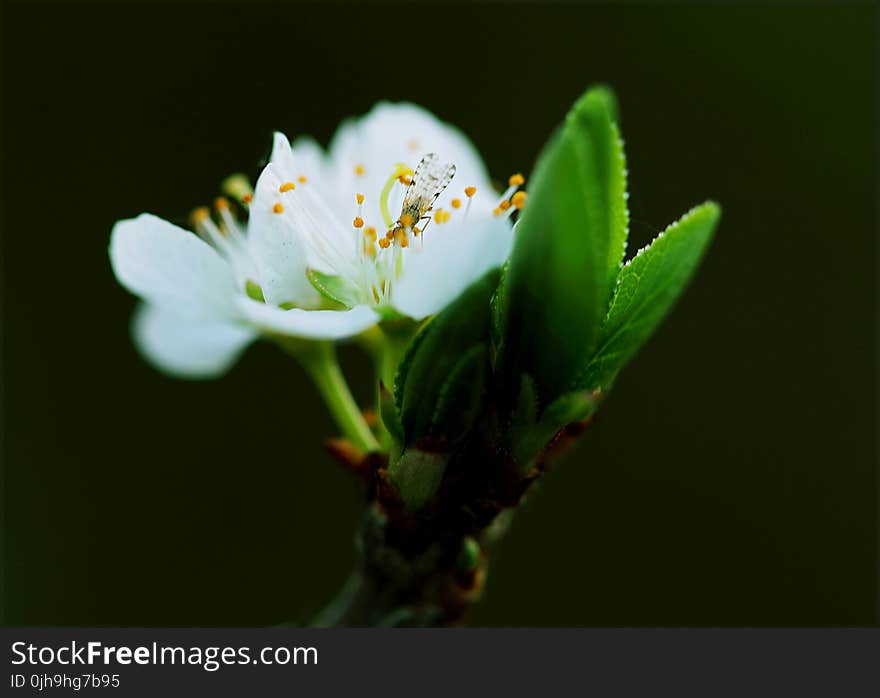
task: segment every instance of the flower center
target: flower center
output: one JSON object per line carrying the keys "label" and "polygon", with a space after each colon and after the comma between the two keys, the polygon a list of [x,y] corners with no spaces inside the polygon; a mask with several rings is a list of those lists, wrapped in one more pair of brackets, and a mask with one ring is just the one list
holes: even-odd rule
{"label": "flower center", "polygon": [[[435,154],[424,155],[415,171],[404,163],[395,164],[379,193],[378,204],[381,226],[366,220],[364,211],[365,193],[355,193],[356,215],[352,221],[355,249],[359,260],[353,260],[325,243],[322,222],[310,208],[297,200],[307,187],[301,188],[307,181],[303,175],[279,185],[278,192],[284,199],[275,201],[272,211],[277,214],[298,213],[298,224],[313,249],[340,278],[345,278],[358,289],[357,295],[367,302],[380,306],[389,303],[395,280],[399,278],[404,266],[404,251],[417,238],[421,240],[431,221],[439,226],[457,219],[460,225],[466,221],[478,188],[470,184],[462,189],[462,193],[449,199],[447,208],[434,208],[435,202],[455,176],[455,165],[441,163]],[[228,200],[222,197],[215,200],[213,212],[206,206],[192,212],[192,227],[198,235],[225,255],[236,269],[238,277],[259,288],[251,279],[253,271],[249,262],[242,223],[238,220]],[[514,174],[508,180],[508,186],[493,211],[493,216],[507,219],[526,204],[526,192],[520,189],[526,183],[522,174]],[[223,182],[223,190],[235,200],[243,213],[247,214],[253,199],[253,190],[242,176],[233,176]],[[357,174],[362,175],[366,170],[359,164]],[[392,212],[398,205],[400,214],[395,218]],[[318,204],[312,195],[308,203]],[[247,295],[255,296],[246,288]]]}

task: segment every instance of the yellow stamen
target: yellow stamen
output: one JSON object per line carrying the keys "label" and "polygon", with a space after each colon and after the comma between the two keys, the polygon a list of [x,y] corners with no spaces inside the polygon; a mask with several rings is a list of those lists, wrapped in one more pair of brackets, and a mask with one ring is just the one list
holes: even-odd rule
{"label": "yellow stamen", "polygon": [[375,227],[370,226],[365,228],[364,233],[365,237],[369,238],[371,241],[375,241],[377,238],[377,231]]}
{"label": "yellow stamen", "polygon": [[294,190],[297,186],[292,182],[286,182],[281,184],[279,188],[279,193],[283,193]]}
{"label": "yellow stamen", "polygon": [[190,216],[191,223],[195,226],[201,223],[210,218],[210,213],[208,207],[199,207],[193,210]]}
{"label": "yellow stamen", "polygon": [[467,186],[464,191],[466,196],[469,198],[473,197],[477,190],[478,189],[474,186]]}
{"label": "yellow stamen", "polygon": [[516,187],[524,185],[525,180],[522,174],[518,173],[513,175],[509,179],[509,186]]}
{"label": "yellow stamen", "polygon": [[280,203],[275,203],[273,207],[273,212],[277,214],[280,214],[284,212],[284,206]]}
{"label": "yellow stamen", "polygon": [[250,204],[253,200],[253,195],[251,194],[246,194],[242,196],[242,202],[246,204]]}
{"label": "yellow stamen", "polygon": [[444,223],[448,222],[451,218],[452,213],[448,211],[444,211],[443,214],[441,222]]}
{"label": "yellow stamen", "polygon": [[387,249],[390,245],[390,240],[387,238],[381,238],[378,242],[379,246],[383,249]]}
{"label": "yellow stamen", "polygon": [[215,210],[219,212],[223,210],[228,210],[230,206],[229,202],[226,198],[222,197],[217,197],[214,201],[214,206]]}
{"label": "yellow stamen", "polygon": [[364,225],[364,220],[359,216],[357,216],[353,221],[353,226],[356,228],[362,228]]}
{"label": "yellow stamen", "polygon": [[456,198],[455,198],[451,200],[450,204],[452,208],[457,209],[461,207],[462,203],[460,199]]}
{"label": "yellow stamen", "polygon": [[357,164],[354,168],[354,172],[356,176],[363,176],[365,173],[365,169],[363,165],[359,164]]}
{"label": "yellow stamen", "polygon": [[297,179],[298,182],[302,184],[305,184],[307,181],[307,177],[303,175],[300,175]]}
{"label": "yellow stamen", "polygon": [[400,247],[404,248],[408,247],[409,243],[407,235],[403,229],[399,229],[395,237],[396,241],[400,246]]}
{"label": "yellow stamen", "polygon": [[418,226],[414,226],[413,229],[413,233],[416,237],[417,236],[420,234],[421,230]]}
{"label": "yellow stamen", "polygon": [[499,208],[503,211],[505,211],[510,208],[511,204],[509,200],[504,200],[499,204]]}
{"label": "yellow stamen", "polygon": [[502,213],[502,209],[499,207],[498,207],[493,210],[493,215],[497,217],[498,216]]}
{"label": "yellow stamen", "polygon": [[253,189],[247,177],[242,174],[233,174],[224,179],[221,183],[220,188],[223,194],[231,198],[248,203],[247,196],[253,197]]}
{"label": "yellow stamen", "polygon": [[413,180],[409,177],[402,175],[398,178],[398,180],[402,185],[407,186],[411,185],[412,181]]}
{"label": "yellow stamen", "polygon": [[398,222],[405,228],[412,227],[415,221],[412,215],[408,214],[402,214]]}
{"label": "yellow stamen", "polygon": [[356,196],[357,203],[360,205],[364,202],[364,194],[360,193],[357,193]]}
{"label": "yellow stamen", "polygon": [[519,191],[512,196],[511,203],[518,209],[522,209],[526,202],[527,197],[527,193],[524,191]]}

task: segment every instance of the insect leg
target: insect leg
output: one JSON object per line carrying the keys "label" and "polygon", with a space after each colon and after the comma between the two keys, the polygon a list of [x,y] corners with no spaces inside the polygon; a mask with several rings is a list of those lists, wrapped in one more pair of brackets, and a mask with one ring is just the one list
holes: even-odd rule
{"label": "insect leg", "polygon": [[421,218],[419,221],[420,222],[427,220],[427,223],[425,223],[424,227],[421,228],[420,235],[424,235],[424,233],[430,223],[432,219],[433,218],[429,215]]}

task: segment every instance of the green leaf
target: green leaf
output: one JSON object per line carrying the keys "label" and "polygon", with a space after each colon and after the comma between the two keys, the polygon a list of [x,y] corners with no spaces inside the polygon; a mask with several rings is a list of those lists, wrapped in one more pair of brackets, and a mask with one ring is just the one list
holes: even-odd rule
{"label": "green leaf", "polygon": [[599,86],[588,91],[574,106],[564,124],[544,148],[531,179],[528,203],[518,224],[515,245],[498,300],[500,304],[501,368],[508,384],[519,385],[518,374],[529,373],[534,381],[541,401],[545,404],[569,388],[581,367],[598,342],[599,332],[624,252],[628,228],[626,201],[626,172],[622,145],[613,115],[616,108],[611,92]]}
{"label": "green leaf", "polygon": [[621,269],[616,290],[603,325],[600,343],[593,357],[577,382],[579,386],[607,390],[617,373],[645,342],[671,308],[690,280],[704,253],[720,218],[720,208],[714,202],[708,202],[693,209],[669,227]]}
{"label": "green leaf", "polygon": [[327,274],[313,269],[306,269],[306,276],[313,287],[326,299],[345,309],[349,309],[360,302],[360,294],[358,288],[346,278]]}
{"label": "green leaf", "polygon": [[597,397],[587,390],[576,390],[561,396],[548,406],[541,416],[539,424],[543,424],[547,428],[551,428],[555,431],[564,426],[584,419],[593,412],[597,404]]}
{"label": "green leaf", "polygon": [[379,385],[379,398],[380,416],[385,427],[393,438],[398,442],[402,442],[404,437],[402,425],[393,396],[384,383],[380,380]]}
{"label": "green leaf", "polygon": [[461,438],[465,437],[479,414],[485,392],[486,368],[488,361],[488,352],[486,343],[480,343],[465,351],[452,370],[439,392],[429,428],[429,435],[438,437],[453,447]]}
{"label": "green leaf", "polygon": [[559,397],[544,410],[539,420],[527,428],[516,429],[516,425],[511,429],[512,455],[524,470],[528,469],[536,455],[547,446],[559,430],[569,424],[583,420],[594,411],[598,403],[597,396],[586,390],[576,390]]}
{"label": "green leaf", "polygon": [[413,361],[419,352],[421,343],[428,337],[427,329],[430,325],[433,319],[429,319],[411,341],[407,347],[403,357],[400,362],[395,377],[393,394],[398,411],[402,410],[404,390]]}
{"label": "green leaf", "polygon": [[407,449],[397,461],[392,464],[389,474],[392,482],[397,489],[407,509],[411,511],[421,509],[433,497],[440,485],[449,459],[448,455],[414,449]]}
{"label": "green leaf", "polygon": [[[486,347],[489,341],[490,299],[497,285],[499,271],[493,270],[474,283],[452,303],[423,328],[412,342],[399,368],[395,384],[396,398],[407,443],[411,444],[426,436],[458,437],[465,426],[462,419],[470,416],[475,398],[482,394],[485,375]],[[454,402],[462,401],[456,414]]]}
{"label": "green leaf", "polygon": [[537,393],[534,382],[528,374],[522,374],[521,379],[521,385],[511,418],[509,429],[513,441],[519,440],[520,436],[533,428],[537,421],[538,415]]}

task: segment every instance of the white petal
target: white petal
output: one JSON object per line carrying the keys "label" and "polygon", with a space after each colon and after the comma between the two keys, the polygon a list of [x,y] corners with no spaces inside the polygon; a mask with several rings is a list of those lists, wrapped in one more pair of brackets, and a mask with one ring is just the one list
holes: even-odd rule
{"label": "white petal", "polygon": [[[298,184],[287,177],[273,161],[265,168],[258,181],[254,200],[250,208],[252,220],[249,230],[258,233],[277,235],[274,231],[282,230],[287,239],[304,251],[306,265],[331,274],[350,276],[357,272],[355,238],[355,229],[343,229],[337,216],[332,213],[317,191],[308,184]],[[295,186],[282,192],[280,187],[289,182]],[[281,208],[275,213],[278,203]]]}
{"label": "white petal", "polygon": [[242,296],[239,300],[239,307],[244,316],[263,332],[310,339],[323,339],[330,340],[346,338],[357,334],[376,323],[380,317],[368,306],[359,306],[347,311],[317,310],[305,310],[299,309],[285,310],[255,301]]}
{"label": "white petal", "polygon": [[292,180],[296,178],[297,174],[291,146],[289,140],[286,135],[280,132],[273,133],[273,148],[270,158],[270,162],[274,164],[278,173],[283,177]]}
{"label": "white petal", "polygon": [[110,252],[111,264],[119,282],[129,290],[147,300],[176,308],[178,313],[193,316],[234,317],[233,300],[237,294],[232,268],[214,249],[195,235],[150,214],[142,214],[138,218],[120,221],[115,225],[111,235]]}
{"label": "white petal", "polygon": [[264,170],[257,182],[254,199],[250,207],[247,241],[259,278],[253,280],[261,286],[266,302],[275,305],[290,302],[302,307],[317,306],[320,302],[319,295],[307,280],[308,251],[306,238],[296,227],[288,212],[280,214],[273,212],[273,206],[282,201],[283,196],[279,191],[279,187],[285,180],[278,175],[273,164],[269,164]]}
{"label": "white petal", "polygon": [[184,318],[168,308],[145,303],[139,306],[133,318],[132,329],[136,345],[147,360],[159,370],[178,377],[201,378],[211,378],[224,373],[235,361],[256,336],[255,332],[249,328],[220,320]]}
{"label": "white petal", "polygon": [[[416,168],[423,155],[435,152],[443,163],[450,163],[456,165],[456,174],[448,189],[446,198],[463,197],[464,187],[474,185],[481,191],[490,192],[490,180],[479,153],[460,130],[439,120],[428,111],[413,104],[380,102],[364,117],[344,121],[334,136],[329,149],[330,162],[328,168],[338,189],[337,207],[351,213],[354,207],[353,194],[358,192],[367,194],[363,216],[369,226],[383,227],[378,205],[378,195],[397,163],[403,163],[412,168]],[[391,210],[392,216],[399,214],[399,202]],[[356,166],[363,167],[363,175],[356,174]]]}
{"label": "white petal", "polygon": [[407,248],[401,277],[393,283],[391,303],[400,312],[417,320],[438,312],[487,271],[503,264],[512,249],[513,229],[507,221],[490,217],[475,220],[470,218],[464,223],[431,224],[425,232],[424,243],[416,241]]}

